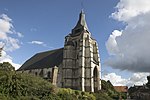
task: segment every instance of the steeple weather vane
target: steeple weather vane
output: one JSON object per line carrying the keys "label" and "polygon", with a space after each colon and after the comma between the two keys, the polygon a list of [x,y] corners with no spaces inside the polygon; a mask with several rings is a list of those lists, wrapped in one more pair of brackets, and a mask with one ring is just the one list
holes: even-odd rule
{"label": "steeple weather vane", "polygon": [[81,0],[81,7],[82,11],[84,8],[84,4],[83,0]]}

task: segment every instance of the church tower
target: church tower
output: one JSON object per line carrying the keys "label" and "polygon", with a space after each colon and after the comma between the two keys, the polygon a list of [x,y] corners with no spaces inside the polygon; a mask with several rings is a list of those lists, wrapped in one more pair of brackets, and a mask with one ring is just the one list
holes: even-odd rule
{"label": "church tower", "polygon": [[98,44],[97,44],[96,40],[91,37],[91,34],[88,29],[85,18],[85,14],[84,14],[83,10],[82,10],[79,16],[79,19],[76,26],[73,28],[71,33],[65,37],[65,41],[63,55],[62,77],[62,87],[67,88],[69,88],[84,91],[88,91],[95,92],[101,89],[100,70],[101,66],[100,64],[100,60],[98,48]]}

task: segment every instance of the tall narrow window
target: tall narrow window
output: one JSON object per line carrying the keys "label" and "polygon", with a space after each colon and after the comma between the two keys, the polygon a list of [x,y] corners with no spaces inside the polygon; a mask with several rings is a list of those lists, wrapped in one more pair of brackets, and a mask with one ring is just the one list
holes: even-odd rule
{"label": "tall narrow window", "polygon": [[48,71],[47,76],[48,79],[52,78],[51,77],[51,73],[52,72]]}
{"label": "tall narrow window", "polygon": [[39,74],[39,76],[43,77],[43,69],[42,69]]}
{"label": "tall narrow window", "polygon": [[36,77],[38,74],[36,71],[35,73]]}

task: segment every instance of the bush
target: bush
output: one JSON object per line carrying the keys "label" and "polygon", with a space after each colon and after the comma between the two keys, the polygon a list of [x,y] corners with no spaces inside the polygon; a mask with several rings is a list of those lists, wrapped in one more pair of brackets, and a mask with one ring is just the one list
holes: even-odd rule
{"label": "bush", "polygon": [[106,82],[107,81],[102,81],[102,91],[98,92],[100,93],[84,92],[67,88],[58,88],[54,86],[49,82],[45,80],[40,77],[34,76],[29,74],[16,72],[12,66],[8,63],[0,63],[0,100],[112,100],[109,96],[113,97],[111,98],[116,98],[118,95],[116,91],[114,89],[110,81]]}
{"label": "bush", "polygon": [[99,91],[98,93],[94,93],[94,95],[96,98],[96,100],[113,100],[110,96],[109,97],[107,93],[103,91]]}
{"label": "bush", "polygon": [[120,95],[120,93],[119,93],[115,90],[113,86],[109,80],[107,82],[103,80],[102,81],[102,91],[104,92],[110,97],[114,99],[118,99]]}
{"label": "bush", "polygon": [[[2,100],[5,98],[9,97],[13,98],[22,97],[23,99],[23,96],[27,98],[32,96],[34,97],[41,98],[47,96],[49,96],[49,94],[56,94],[57,92],[57,88],[54,86],[49,82],[39,77],[34,76],[29,74],[21,73],[15,72],[17,71],[9,70],[5,70],[4,66],[3,68],[0,69],[0,98],[4,98]],[[4,65],[2,63],[0,67]],[[6,69],[8,69],[7,66],[6,67],[5,65]],[[11,66],[8,64],[7,64],[7,65]]]}
{"label": "bush", "polygon": [[58,95],[61,99],[62,100],[95,100],[96,99],[94,95],[89,93],[90,92],[84,92],[76,90],[74,90],[67,88],[69,89],[64,88],[60,88],[58,94]]}

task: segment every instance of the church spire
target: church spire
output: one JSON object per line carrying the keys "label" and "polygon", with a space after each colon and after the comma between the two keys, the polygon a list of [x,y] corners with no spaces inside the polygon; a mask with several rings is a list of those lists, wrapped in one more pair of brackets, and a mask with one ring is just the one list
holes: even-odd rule
{"label": "church spire", "polygon": [[73,30],[73,33],[77,33],[75,31],[80,29],[80,31],[87,30],[88,32],[88,29],[85,18],[85,14],[83,10],[84,9],[82,9],[79,16],[79,19],[76,25]]}
{"label": "church spire", "polygon": [[82,26],[88,30],[88,29],[85,18],[85,14],[82,8],[80,15],[79,14],[79,19],[77,24],[76,27],[78,27]]}

